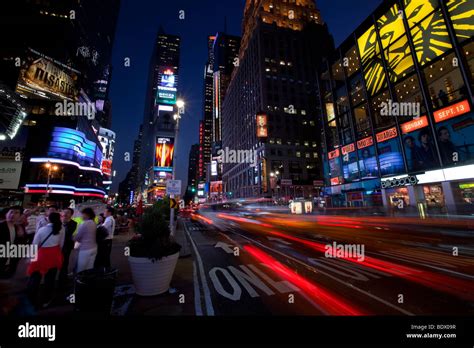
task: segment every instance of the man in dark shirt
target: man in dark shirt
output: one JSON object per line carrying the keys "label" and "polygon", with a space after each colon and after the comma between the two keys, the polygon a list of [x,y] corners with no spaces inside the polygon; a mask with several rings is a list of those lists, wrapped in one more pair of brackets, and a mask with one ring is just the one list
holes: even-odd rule
{"label": "man in dark shirt", "polygon": [[[4,245],[6,250],[8,245],[16,244],[20,244],[23,242],[24,234],[23,230],[20,229],[18,223],[20,220],[23,209],[19,206],[15,206],[8,209],[6,213],[6,217],[4,222],[0,223],[0,244]],[[10,278],[15,274],[16,268],[20,259],[18,258],[14,258],[0,257],[0,278]]]}
{"label": "man in dark shirt", "polygon": [[59,278],[60,284],[64,285],[67,281],[69,262],[70,255],[74,247],[73,235],[76,230],[77,226],[77,222],[71,219],[74,213],[74,210],[70,208],[65,208],[61,213],[62,222],[65,229],[65,237],[64,244],[62,250],[64,259]]}

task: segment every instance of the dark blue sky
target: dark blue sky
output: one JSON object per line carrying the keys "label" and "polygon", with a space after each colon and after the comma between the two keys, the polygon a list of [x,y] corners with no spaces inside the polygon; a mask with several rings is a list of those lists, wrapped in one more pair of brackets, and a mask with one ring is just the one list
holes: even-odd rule
{"label": "dark blue sky", "polygon": [[[131,165],[123,160],[126,152],[133,153],[133,142],[137,136],[138,128],[143,118],[144,103],[147,74],[153,43],[159,26],[162,25],[167,33],[181,36],[182,41],[179,88],[180,95],[186,102],[186,113],[181,122],[177,153],[177,178],[186,182],[188,154],[191,145],[198,142],[198,124],[202,114],[203,70],[207,55],[207,36],[224,30],[224,17],[227,16],[227,33],[241,36],[241,22],[245,0],[176,0],[172,1],[158,0],[122,0],[122,4],[117,27],[113,56],[113,72],[111,88],[112,112],[112,128],[117,134],[117,138],[114,161],[114,168],[117,172],[114,187],[124,178]],[[319,0],[317,3],[323,18],[327,23],[337,45],[342,42],[383,0]],[[130,58],[131,66],[125,68],[124,63],[125,56]],[[179,19],[179,10],[184,10],[185,18]]]}

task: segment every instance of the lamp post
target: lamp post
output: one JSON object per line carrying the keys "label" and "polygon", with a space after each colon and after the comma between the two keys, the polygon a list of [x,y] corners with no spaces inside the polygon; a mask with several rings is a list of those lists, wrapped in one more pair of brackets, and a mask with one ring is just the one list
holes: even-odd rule
{"label": "lamp post", "polygon": [[48,198],[50,189],[49,188],[50,184],[50,180],[52,171],[56,171],[58,170],[58,166],[57,165],[53,165],[48,161],[45,165],[45,166],[48,170],[47,182],[46,187],[46,192],[45,197]]}
{"label": "lamp post", "polygon": [[[173,163],[172,178],[174,181],[176,173],[175,173],[177,153],[177,144],[179,132],[179,122],[181,118],[181,114],[184,114],[184,108],[185,104],[183,100],[177,99],[176,105],[178,108],[178,112],[173,115],[175,122],[175,133],[174,140]],[[174,213],[174,208],[170,208],[170,231],[173,236],[175,232]],[[175,198],[174,194],[170,194],[170,200]]]}

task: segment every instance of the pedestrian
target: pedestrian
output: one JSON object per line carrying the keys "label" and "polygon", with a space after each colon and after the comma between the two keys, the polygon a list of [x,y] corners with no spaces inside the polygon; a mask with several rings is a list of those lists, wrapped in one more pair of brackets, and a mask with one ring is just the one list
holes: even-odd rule
{"label": "pedestrian", "polygon": [[441,88],[438,94],[438,97],[441,102],[442,106],[446,106],[449,102],[449,99],[447,93],[443,90]]}
{"label": "pedestrian", "polygon": [[24,211],[24,215],[26,215],[27,222],[26,229],[26,240],[27,244],[31,244],[33,240],[36,231],[37,217],[38,219],[37,210],[35,209],[27,209]]}
{"label": "pedestrian", "polygon": [[[5,217],[5,221],[0,224],[0,245],[3,245],[5,250],[9,250],[12,245],[16,245],[23,244],[24,240],[24,229],[22,229],[20,225],[23,208],[19,206],[8,207]],[[17,257],[13,258],[0,257],[0,278],[11,278],[15,273],[20,258]]]}
{"label": "pedestrian", "polygon": [[[38,248],[36,260],[32,260],[27,271],[30,277],[27,288],[28,297],[33,305],[37,308],[40,303],[44,307],[48,307],[54,297],[54,291],[57,272],[61,269],[63,261],[62,248],[64,244],[65,235],[65,231],[61,221],[60,214],[56,212],[51,212],[48,216],[48,224],[37,231],[33,240],[33,244]],[[43,301],[39,301],[40,283],[44,277],[44,292]]]}
{"label": "pedestrian", "polygon": [[69,263],[70,256],[72,251],[74,247],[74,239],[73,235],[76,230],[78,223],[72,219],[75,211],[71,208],[67,208],[62,210],[61,214],[61,218],[63,226],[65,230],[65,237],[64,244],[62,250],[63,258],[63,262],[59,277],[60,285],[63,286],[66,284],[68,275]]}
{"label": "pedestrian", "polygon": [[104,238],[98,241],[98,251],[95,264],[95,268],[103,268],[101,267],[110,268],[111,266],[110,256],[111,254],[112,244],[115,228],[114,209],[111,207],[107,207],[105,211],[105,218],[104,223],[99,226],[102,228],[104,228],[107,233]]}
{"label": "pedestrian", "polygon": [[96,231],[97,227],[95,221],[94,223],[95,215],[94,211],[90,208],[86,208],[81,211],[83,222],[78,226],[78,231],[74,239],[79,245],[78,250],[79,250],[77,262],[76,271],[78,273],[85,270],[91,269],[94,267],[94,263],[97,253]]}
{"label": "pedestrian", "polygon": [[58,212],[58,207],[54,205],[52,205],[48,207],[44,214],[40,214],[40,215],[37,220],[36,227],[36,231],[37,233],[39,229],[47,225],[48,225],[49,221],[48,216],[49,218],[49,214]]}

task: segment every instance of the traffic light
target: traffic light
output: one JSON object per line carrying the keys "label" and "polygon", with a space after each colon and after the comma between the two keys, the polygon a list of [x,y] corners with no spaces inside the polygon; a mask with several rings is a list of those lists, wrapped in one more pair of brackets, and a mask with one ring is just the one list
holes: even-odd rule
{"label": "traffic light", "polygon": [[196,191],[196,190],[193,186],[191,189],[192,194],[193,193],[197,192]]}

